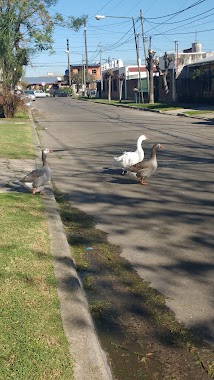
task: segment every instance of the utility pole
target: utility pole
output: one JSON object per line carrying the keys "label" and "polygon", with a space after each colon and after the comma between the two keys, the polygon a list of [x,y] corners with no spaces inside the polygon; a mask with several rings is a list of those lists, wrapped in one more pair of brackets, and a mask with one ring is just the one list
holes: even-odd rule
{"label": "utility pole", "polygon": [[86,28],[86,17],[84,20],[84,34],[85,50],[85,59],[86,75],[86,82],[88,78],[88,58],[87,43]]}
{"label": "utility pole", "polygon": [[70,54],[69,43],[69,39],[67,39],[67,49],[66,53],[67,51],[68,61],[68,76],[69,84],[69,88],[71,88],[71,77],[70,62]]}
{"label": "utility pole", "polygon": [[145,66],[146,64],[146,60],[147,56],[146,49],[146,40],[144,30],[144,21],[142,13],[142,10],[140,10],[140,17],[142,30],[142,34],[143,44],[144,52]]}
{"label": "utility pole", "polygon": [[175,45],[175,49],[174,51],[175,57],[175,65],[174,63],[176,71],[177,71],[177,47],[178,41],[176,40],[174,41]]}
{"label": "utility pole", "polygon": [[147,69],[149,73],[149,83],[150,87],[149,92],[149,104],[153,104],[154,102],[154,84],[153,71],[155,60],[154,61],[155,51],[150,49],[149,49],[148,53],[147,62]]}
{"label": "utility pole", "polygon": [[102,53],[101,44],[100,46],[100,81],[101,85],[100,86],[100,90],[101,92],[100,97],[102,97],[103,85],[102,70]]}
{"label": "utility pole", "polygon": [[[140,10],[140,16],[142,31],[143,46],[144,50],[144,54],[145,66],[147,66],[147,62],[146,58],[147,60],[146,45],[146,40],[144,30],[144,22],[142,10]],[[147,68],[146,69],[147,82],[148,92],[148,97],[149,95],[150,88],[149,83],[149,74]],[[151,50],[151,47],[150,48]]]}
{"label": "utility pole", "polygon": [[172,99],[174,103],[176,100],[176,85],[177,69],[177,45],[178,41],[176,40],[174,41],[175,45],[174,58],[172,74],[173,76],[173,82],[172,95]]}
{"label": "utility pole", "polygon": [[85,70],[85,65],[84,56],[82,56],[82,81],[83,85],[82,88],[84,96],[85,96],[86,83]]}
{"label": "utility pole", "polygon": [[137,62],[139,78],[139,82],[141,97],[142,103],[144,103],[143,90],[141,84],[141,75],[140,70],[139,57],[139,53],[138,42],[136,32],[134,19],[132,16],[133,27],[135,40],[136,52],[137,58]]}

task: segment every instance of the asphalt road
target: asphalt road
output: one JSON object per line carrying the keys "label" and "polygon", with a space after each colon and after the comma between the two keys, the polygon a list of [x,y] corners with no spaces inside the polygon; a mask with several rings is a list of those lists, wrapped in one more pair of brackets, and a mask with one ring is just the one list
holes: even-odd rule
{"label": "asphalt road", "polygon": [[[214,161],[213,148],[214,142],[213,125],[206,121],[121,108],[64,98],[50,98],[48,99],[37,99],[33,106],[40,113],[36,115],[36,120],[43,129],[38,131],[43,146],[59,151],[49,156],[49,162],[53,172],[53,179],[59,189],[69,194],[73,205],[94,216],[100,228],[109,234],[109,241],[122,247],[122,255],[131,262],[143,280],[147,281],[167,297],[166,303],[175,313],[178,319],[184,322],[187,327],[198,330],[208,342],[214,344],[214,238],[213,234],[214,194]],[[143,133],[150,139],[143,143],[145,158],[149,157],[152,145],[157,142],[164,145],[165,149],[158,152],[158,169],[150,179],[150,186],[141,186],[137,180],[130,176],[121,176],[119,170],[112,168],[113,156],[123,152],[136,149],[136,140]]]}

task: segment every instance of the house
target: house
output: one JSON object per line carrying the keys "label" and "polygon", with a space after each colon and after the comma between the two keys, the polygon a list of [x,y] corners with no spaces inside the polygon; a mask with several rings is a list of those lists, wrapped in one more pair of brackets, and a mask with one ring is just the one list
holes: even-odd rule
{"label": "house", "polygon": [[[203,52],[201,43],[195,42],[190,49],[187,49],[182,52],[178,52],[178,51],[168,55],[170,61],[166,78],[169,92],[166,94],[163,82],[162,76],[159,77],[159,85],[158,102],[171,102],[180,101],[180,102],[189,100],[190,101],[203,98],[208,97],[207,93],[211,94],[211,62],[214,61],[214,52]],[[164,56],[159,57],[159,65],[163,73],[166,68],[165,65]],[[197,81],[193,82],[197,77],[195,69],[201,71],[201,67],[206,68],[204,75],[199,75]],[[201,86],[210,87],[202,94]],[[199,76],[200,78],[200,95],[199,92]],[[201,85],[203,81],[204,85]]]}
{"label": "house", "polygon": [[178,101],[206,103],[214,104],[214,55],[203,59],[187,65],[183,68],[176,82],[177,96]]}
{"label": "house", "polygon": [[[119,99],[120,76],[123,75],[124,77],[122,92],[122,99],[138,101],[138,97],[139,89],[142,89],[144,100],[146,103],[148,99],[148,83],[146,66],[141,64],[135,65],[125,66],[121,60],[117,60],[118,64],[115,64],[115,61],[111,62],[106,66],[102,67],[102,84],[102,98],[108,98],[108,81],[106,77],[106,72],[111,68],[113,75],[111,82],[111,97],[114,101]],[[154,76],[158,75],[156,68],[154,68]]]}
{"label": "house", "polygon": [[53,86],[61,87],[64,77],[63,75],[57,75],[59,76],[53,75],[46,75],[48,76],[31,77],[27,77],[23,78],[23,81],[27,83],[27,88],[35,90],[36,89],[44,89],[48,90]]}
{"label": "house", "polygon": [[[86,66],[82,64],[78,64],[76,65],[70,65],[70,69],[71,77],[72,87],[75,92],[84,91],[86,88],[91,90],[95,90],[97,87],[97,82],[100,81],[100,65],[98,64],[89,64],[86,70]],[[66,69],[65,74],[65,79],[68,83],[69,82],[68,71],[68,69]],[[78,77],[78,73],[79,75],[80,73],[79,78]]]}
{"label": "house", "polygon": [[[124,78],[122,92],[122,99],[131,99],[135,100],[135,94],[136,94],[135,90],[142,87],[144,96],[148,93],[147,81],[146,70],[146,66],[140,66],[138,71],[138,66],[124,66],[120,68],[112,68],[113,76],[111,82],[111,97],[114,101],[119,99],[119,93],[120,81],[119,77],[124,74]],[[108,81],[106,75],[107,70],[102,73],[103,88],[102,91],[102,98],[108,98]],[[140,71],[140,76],[139,74]]]}

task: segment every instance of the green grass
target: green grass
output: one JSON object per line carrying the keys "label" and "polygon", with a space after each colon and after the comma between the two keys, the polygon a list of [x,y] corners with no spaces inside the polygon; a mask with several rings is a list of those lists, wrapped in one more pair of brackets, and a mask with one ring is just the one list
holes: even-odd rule
{"label": "green grass", "polygon": [[19,111],[15,113],[15,119],[17,118],[20,119],[18,118],[23,119],[28,119],[29,117],[27,112],[23,111]]}
{"label": "green grass", "polygon": [[[126,107],[126,106],[134,108],[138,108],[151,110],[168,111],[177,110],[185,108],[189,109],[188,108],[188,103],[186,106],[182,105],[176,104],[171,105],[163,103],[155,103],[151,104],[147,103],[140,103],[132,102],[127,100],[123,100],[120,104],[120,102],[116,100],[111,100],[110,102],[106,99],[87,99],[87,100],[99,103],[105,104],[116,105],[122,107]],[[192,115],[210,113],[214,112],[214,110],[206,109],[202,110],[198,110],[186,111],[185,113],[191,116]]]}
{"label": "green grass", "polygon": [[184,107],[178,105],[174,105],[170,106],[169,104],[159,103],[150,104],[148,103],[137,103],[132,101],[124,100],[120,103],[120,102],[115,100],[111,100],[110,102],[106,99],[89,99],[89,101],[93,101],[94,102],[121,106],[121,107],[126,106],[137,108],[148,109],[159,110],[163,111],[180,109]]}
{"label": "green grass", "polygon": [[176,105],[171,106],[166,104],[158,103],[151,104],[145,103],[138,103],[130,102],[123,105],[129,105],[127,106],[133,107],[145,109],[158,110],[162,111],[175,110],[183,108],[180,106],[174,106]]}
{"label": "green grass", "polygon": [[35,157],[35,149],[34,151],[32,132],[29,120],[25,120],[15,119],[11,120],[1,119],[0,122],[0,133],[1,137],[0,152],[0,158],[17,159],[30,159]]}
{"label": "green grass", "polygon": [[59,303],[56,290],[56,284],[50,251],[49,237],[42,198],[26,194],[0,194],[0,260],[1,266],[0,285],[1,299],[0,342],[1,351],[0,360],[0,380],[46,380],[55,379],[64,380],[73,379],[72,366],[68,349],[68,344],[62,326]]}
{"label": "green grass", "polygon": [[214,109],[213,111],[211,110],[195,110],[191,111],[186,111],[185,113],[191,116],[197,115],[210,113],[214,113]]}

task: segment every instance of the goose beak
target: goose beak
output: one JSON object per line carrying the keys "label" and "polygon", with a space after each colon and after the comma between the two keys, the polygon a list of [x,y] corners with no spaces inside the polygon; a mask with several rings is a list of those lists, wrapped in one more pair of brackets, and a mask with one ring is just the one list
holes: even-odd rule
{"label": "goose beak", "polygon": [[160,149],[164,149],[164,146],[162,145],[160,145]]}

